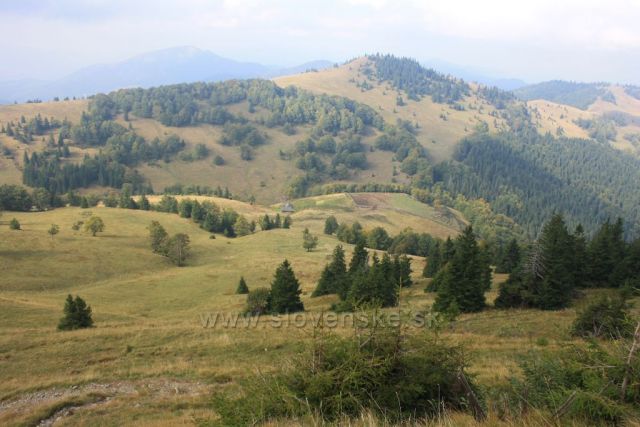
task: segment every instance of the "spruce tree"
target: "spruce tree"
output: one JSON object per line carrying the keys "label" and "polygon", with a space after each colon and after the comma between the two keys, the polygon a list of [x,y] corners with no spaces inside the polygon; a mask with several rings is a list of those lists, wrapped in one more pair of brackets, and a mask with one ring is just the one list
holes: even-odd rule
{"label": "spruce tree", "polygon": [[77,295],[75,299],[70,295],[68,295],[65,302],[63,318],[59,321],[58,328],[60,330],[71,330],[93,327],[92,313],[91,309],[82,298]]}
{"label": "spruce tree", "polygon": [[434,307],[435,311],[447,312],[457,308],[462,312],[473,312],[482,310],[485,305],[484,287],[482,275],[482,260],[479,248],[472,227],[468,226],[456,240],[454,253],[449,263],[447,264],[442,283],[439,287]]}
{"label": "spruce tree", "polygon": [[364,241],[359,241],[356,245],[353,252],[348,271],[349,275],[352,275],[360,271],[366,270],[368,265],[368,253],[364,245]]}
{"label": "spruce tree", "polygon": [[490,249],[486,246],[482,248],[481,247],[480,252],[481,272],[482,278],[481,282],[484,290],[487,291],[491,290],[492,280],[491,258]]}
{"label": "spruce tree", "polygon": [[455,252],[455,245],[453,241],[450,237],[447,237],[447,238],[442,248],[441,263],[443,265],[450,261],[452,259]]}
{"label": "spruce tree", "polygon": [[245,280],[243,276],[241,276],[241,277],[236,290],[236,294],[248,294],[249,292],[249,290]]}
{"label": "spruce tree", "polygon": [[423,271],[423,276],[427,278],[433,278],[441,268],[441,245],[439,241],[438,241],[429,255],[427,259],[427,262]]}
{"label": "spruce tree", "polygon": [[574,277],[574,263],[572,249],[573,241],[567,229],[562,214],[556,214],[543,228],[540,242],[544,264],[544,271],[540,286],[536,286],[532,291],[538,307],[544,309],[558,309],[566,307],[569,303],[573,292],[575,282]]}
{"label": "spruce tree", "polygon": [[516,239],[514,237],[509,243],[501,255],[496,267],[496,273],[510,273],[519,265],[521,256],[520,252],[520,248]]}
{"label": "spruce tree", "polygon": [[334,248],[331,262],[327,265],[323,271],[320,279],[311,297],[313,297],[330,294],[336,294],[343,295],[347,292],[349,285],[347,274],[344,249],[340,244]]}
{"label": "spruce tree", "polygon": [[580,223],[576,228],[572,237],[573,241],[573,247],[572,249],[574,261],[574,267],[573,265],[575,285],[577,287],[586,287],[589,279],[587,252],[587,244],[582,225]]}
{"label": "spruce tree", "polygon": [[270,307],[273,312],[278,313],[289,313],[303,311],[304,307],[300,297],[301,292],[299,283],[287,259],[276,269],[273,281],[271,285],[270,300]]}
{"label": "spruce tree", "polygon": [[325,220],[324,233],[325,234],[330,235],[334,234],[337,230],[339,225],[335,216],[330,216]]}

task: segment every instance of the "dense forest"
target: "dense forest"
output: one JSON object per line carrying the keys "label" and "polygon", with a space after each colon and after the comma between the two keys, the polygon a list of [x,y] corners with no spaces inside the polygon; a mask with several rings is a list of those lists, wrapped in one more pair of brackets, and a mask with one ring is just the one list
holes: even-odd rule
{"label": "dense forest", "polygon": [[543,99],[557,103],[570,105],[585,110],[594,102],[599,98],[611,102],[615,102],[615,99],[609,90],[604,87],[604,84],[594,83],[583,83],[554,80],[524,87],[514,91],[514,93],[519,99],[526,100]]}
{"label": "dense forest", "polygon": [[464,139],[457,150],[454,161],[439,165],[434,172],[434,178],[452,193],[488,200],[496,211],[514,218],[532,238],[538,235],[543,222],[555,212],[563,211],[569,224],[582,223],[589,232],[595,231],[596,226],[609,218],[624,217],[628,219],[628,230],[640,230],[640,219],[637,208],[640,204],[636,183],[640,181],[640,161],[605,145],[586,140],[563,138],[559,139],[530,132],[517,134],[507,133],[500,135],[480,134]]}
{"label": "dense forest", "polygon": [[431,96],[434,102],[441,103],[453,103],[462,99],[462,97],[469,94],[470,88],[465,82],[439,73],[432,69],[428,69],[421,66],[418,61],[408,58],[401,58],[390,55],[375,54],[367,57],[375,64],[375,76],[380,81],[389,81],[397,90],[405,92],[410,99],[418,100],[424,96]]}

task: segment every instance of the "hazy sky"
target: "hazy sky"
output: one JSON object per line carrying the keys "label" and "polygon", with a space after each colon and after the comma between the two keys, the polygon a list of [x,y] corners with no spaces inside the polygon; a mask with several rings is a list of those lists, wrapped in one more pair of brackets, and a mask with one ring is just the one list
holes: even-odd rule
{"label": "hazy sky", "polygon": [[0,80],[24,78],[55,78],[90,64],[118,61],[146,51],[184,45],[197,46],[230,58],[279,65],[290,65],[316,59],[342,61],[365,53],[386,52],[409,56],[422,60],[438,60],[474,68],[489,75],[520,78],[531,82],[555,78],[588,81],[599,80],[640,83],[640,0],[338,0],[0,0],[0,47],[3,59],[0,64]]}

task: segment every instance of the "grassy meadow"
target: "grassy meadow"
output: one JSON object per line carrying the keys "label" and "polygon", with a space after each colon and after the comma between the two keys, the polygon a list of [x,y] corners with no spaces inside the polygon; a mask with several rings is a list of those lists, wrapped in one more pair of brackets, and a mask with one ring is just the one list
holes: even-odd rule
{"label": "grassy meadow", "polygon": [[[255,328],[203,328],[200,315],[217,312],[232,313],[242,310],[246,296],[234,294],[240,274],[244,276],[250,288],[269,285],[276,266],[285,258],[289,259],[303,289],[302,299],[308,312],[317,313],[328,308],[336,297],[309,298],[321,271],[338,240],[321,234],[325,217],[333,213],[341,220],[358,217],[366,228],[378,223],[399,231],[410,221],[429,220],[408,212],[418,209],[398,194],[377,200],[376,221],[368,219],[355,202],[340,195],[296,201],[292,228],[271,230],[231,240],[219,235],[214,239],[191,221],[174,214],[97,207],[89,209],[67,207],[46,212],[28,213],[4,212],[0,220],[0,416],[1,425],[35,425],[66,407],[77,408],[57,421],[55,425],[118,425],[131,420],[138,425],[187,425],[216,418],[210,402],[213,392],[235,390],[240,381],[259,371],[265,373],[281,367],[300,352],[313,335],[312,326],[271,328],[267,317]],[[576,313],[574,308],[556,312],[488,310],[479,314],[462,316],[442,333],[445,339],[464,344],[472,361],[470,370],[483,386],[501,385],[517,372],[517,356],[544,345],[553,349],[571,341],[567,331]],[[170,234],[182,232],[190,236],[193,256],[185,267],[175,267],[149,249],[146,226],[153,220],[159,221]],[[66,332],[55,330],[67,293],[80,295],[92,306],[96,328]],[[427,280],[420,277],[425,260],[413,256],[414,287],[403,291],[402,306],[416,310],[429,308],[434,296],[422,292]],[[104,219],[106,230],[94,237],[70,227],[92,214]],[[253,219],[266,213],[275,214],[275,209],[216,198],[218,204],[226,204]],[[319,237],[319,245],[313,252],[304,252],[301,235],[306,226]],[[472,417],[452,414],[448,425],[473,425]],[[23,230],[13,231],[6,225],[13,216],[20,221]],[[496,274],[494,288],[486,295],[490,303],[496,295],[495,286],[506,277]],[[52,238],[46,233],[51,224],[60,225],[60,233]],[[376,424],[365,416],[352,422],[359,426]],[[347,334],[349,329],[339,328],[336,333]],[[345,245],[348,258],[352,247]]]}

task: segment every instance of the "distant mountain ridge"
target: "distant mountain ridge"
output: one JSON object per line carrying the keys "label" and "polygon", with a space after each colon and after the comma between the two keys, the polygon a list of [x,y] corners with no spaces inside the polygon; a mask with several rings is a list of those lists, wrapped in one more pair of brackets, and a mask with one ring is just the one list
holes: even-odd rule
{"label": "distant mountain ridge", "polygon": [[121,88],[140,87],[144,88],[161,85],[202,81],[218,81],[230,79],[243,79],[260,77],[267,78],[283,75],[300,73],[310,69],[323,69],[333,66],[332,61],[318,60],[292,67],[271,66],[250,62],[242,62],[223,57],[202,49],[187,46],[164,49],[143,54],[116,63],[95,65],[84,68],[58,80],[52,81],[24,80],[0,82],[0,103],[24,102],[31,99],[49,100],[55,97],[77,97],[86,96],[101,92],[107,92]]}

